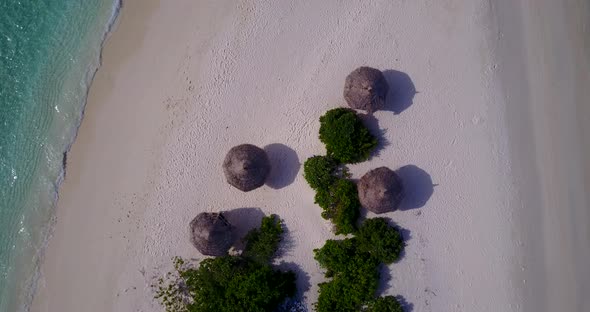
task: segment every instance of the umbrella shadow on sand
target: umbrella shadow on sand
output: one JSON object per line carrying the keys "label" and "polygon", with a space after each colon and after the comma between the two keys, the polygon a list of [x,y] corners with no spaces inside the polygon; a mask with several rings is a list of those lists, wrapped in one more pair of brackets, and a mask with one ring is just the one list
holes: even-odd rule
{"label": "umbrella shadow on sand", "polygon": [[420,208],[424,207],[434,192],[434,188],[438,184],[433,184],[431,176],[424,170],[414,165],[406,165],[395,171],[401,179],[404,187],[405,196],[400,205],[399,210],[403,211]]}
{"label": "umbrella shadow on sand", "polygon": [[243,250],[244,246],[243,239],[249,231],[260,226],[262,218],[266,216],[265,215],[260,208],[249,208],[240,208],[227,211],[223,211],[223,215],[227,221],[231,224],[233,228],[232,233],[233,247],[239,250]]}
{"label": "umbrella shadow on sand", "polygon": [[270,173],[266,180],[266,185],[273,189],[281,189],[293,183],[300,169],[301,165],[297,153],[291,148],[283,144],[275,143],[263,147],[269,159],[271,167]]}
{"label": "umbrella shadow on sand", "polygon": [[418,93],[409,75],[403,72],[395,70],[384,70],[383,74],[389,85],[389,89],[385,104],[382,110],[387,111],[392,111],[395,115],[400,114],[412,105],[414,96]]}
{"label": "umbrella shadow on sand", "polygon": [[[383,74],[389,86],[387,96],[384,105],[380,110],[393,112],[396,115],[401,113],[412,105],[413,103],[414,96],[418,93],[410,77],[405,73],[394,70],[384,70]],[[381,151],[391,144],[386,138],[387,129],[383,129],[379,124],[379,121],[372,113],[358,114],[364,125],[369,129],[370,133],[376,137],[378,141],[377,146],[371,156],[371,157],[378,157]]]}

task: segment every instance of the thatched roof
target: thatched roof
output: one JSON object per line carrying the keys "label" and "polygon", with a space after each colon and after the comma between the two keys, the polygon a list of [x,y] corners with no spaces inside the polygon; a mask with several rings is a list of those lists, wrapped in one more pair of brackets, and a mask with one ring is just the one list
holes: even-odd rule
{"label": "thatched roof", "polygon": [[221,256],[226,255],[233,242],[232,239],[232,227],[221,213],[210,213],[204,212],[197,215],[190,223],[190,239],[192,244],[196,247],[198,251],[204,255],[213,256]]}
{"label": "thatched roof", "polygon": [[360,180],[358,184],[359,199],[362,206],[371,211],[378,214],[396,210],[404,197],[404,190],[402,181],[398,175],[393,171],[386,167],[380,167],[367,172]]}
{"label": "thatched roof", "polygon": [[269,160],[265,151],[260,148],[250,144],[243,144],[232,148],[226,156],[223,165],[224,172],[228,183],[242,191],[247,192],[257,188],[263,185],[271,169]]}
{"label": "thatched roof", "polygon": [[346,77],[344,89],[344,97],[349,106],[355,109],[364,110],[371,113],[384,107],[387,94],[389,88],[386,80],[382,72],[377,69],[369,67],[361,67],[356,69]]}

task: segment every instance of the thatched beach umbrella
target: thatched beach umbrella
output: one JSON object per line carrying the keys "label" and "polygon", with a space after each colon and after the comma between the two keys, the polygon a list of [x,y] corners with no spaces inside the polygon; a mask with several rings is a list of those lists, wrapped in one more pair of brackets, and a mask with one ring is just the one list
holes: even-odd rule
{"label": "thatched beach umbrella", "polygon": [[196,247],[198,251],[204,255],[215,256],[221,256],[226,255],[233,242],[232,241],[232,227],[221,213],[208,213],[204,212],[197,215],[190,223],[190,239],[192,244]]}
{"label": "thatched beach umbrella", "polygon": [[242,191],[247,192],[257,188],[263,185],[271,169],[269,160],[265,151],[260,148],[250,144],[243,144],[232,148],[226,155],[223,165],[224,172],[228,183]]}
{"label": "thatched beach umbrella", "polygon": [[358,184],[359,199],[362,206],[371,211],[378,214],[396,210],[404,197],[404,190],[402,181],[398,175],[393,171],[386,167],[379,167],[368,172],[361,178]]}
{"label": "thatched beach umbrella", "polygon": [[351,108],[363,110],[371,113],[384,107],[387,94],[389,88],[386,80],[382,72],[377,69],[369,67],[361,67],[356,69],[346,77],[344,91],[344,97],[346,101]]}

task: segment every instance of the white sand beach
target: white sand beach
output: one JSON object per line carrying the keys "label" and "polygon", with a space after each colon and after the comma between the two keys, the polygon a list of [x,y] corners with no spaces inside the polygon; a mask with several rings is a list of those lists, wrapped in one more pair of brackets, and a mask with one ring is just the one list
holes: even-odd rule
{"label": "white sand beach", "polygon": [[[409,192],[400,210],[384,215],[403,227],[407,245],[403,258],[385,270],[381,294],[403,296],[409,311],[590,311],[590,270],[590,214],[589,207],[590,171],[589,156],[590,41],[588,25],[589,4],[582,1],[521,0],[477,1],[251,1],[125,0],[119,20],[103,51],[103,63],[92,85],[83,123],[68,158],[67,176],[60,191],[54,232],[41,267],[42,278],[31,312],[164,311],[153,298],[152,282],[172,267],[172,257],[203,258],[188,241],[188,223],[200,212],[245,208],[227,218],[251,226],[265,214],[277,213],[286,223],[288,248],[277,263],[299,273],[298,288],[310,308],[317,298],[318,283],[325,280],[312,251],[334,236],[302,175],[302,164],[309,156],[326,153],[318,138],[319,118],[327,109],[346,105],[342,93],[346,74],[363,65],[381,69],[391,85],[387,107],[366,120],[383,146],[370,161],[349,167],[355,179],[369,170],[383,165],[398,170]],[[265,187],[246,193],[227,185],[220,165],[231,146],[247,142],[266,148],[274,169]]]}

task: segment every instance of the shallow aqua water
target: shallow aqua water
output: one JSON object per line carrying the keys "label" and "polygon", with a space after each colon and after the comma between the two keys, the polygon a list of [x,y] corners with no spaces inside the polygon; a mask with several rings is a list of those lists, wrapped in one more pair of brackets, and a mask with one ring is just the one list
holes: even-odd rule
{"label": "shallow aqua water", "polygon": [[0,311],[27,311],[38,277],[37,268],[44,244],[50,232],[54,205],[57,197],[57,190],[63,174],[64,156],[74,138],[81,120],[89,84],[99,63],[100,51],[104,37],[118,8],[118,0],[62,0],[32,1],[0,0]]}

